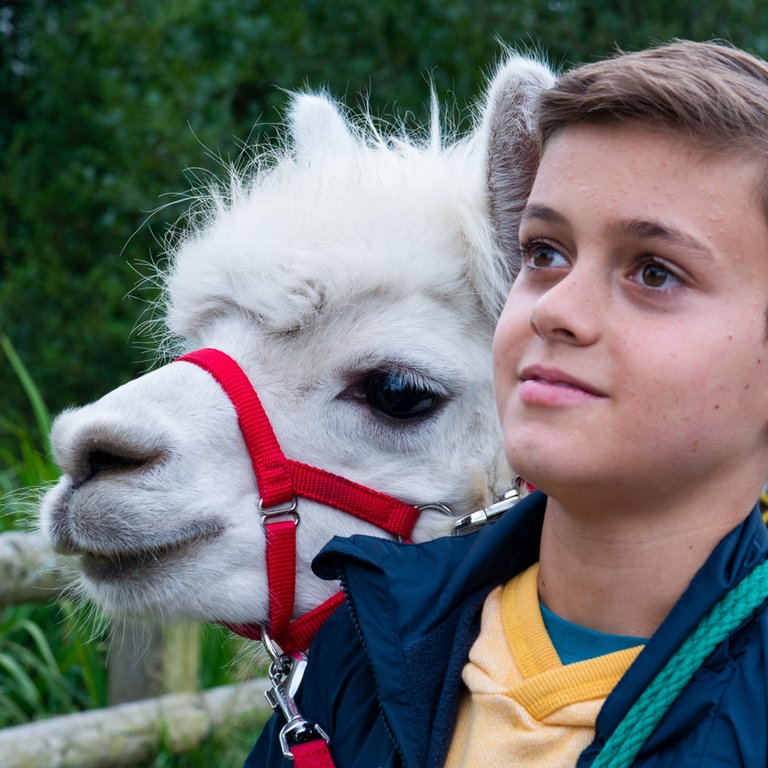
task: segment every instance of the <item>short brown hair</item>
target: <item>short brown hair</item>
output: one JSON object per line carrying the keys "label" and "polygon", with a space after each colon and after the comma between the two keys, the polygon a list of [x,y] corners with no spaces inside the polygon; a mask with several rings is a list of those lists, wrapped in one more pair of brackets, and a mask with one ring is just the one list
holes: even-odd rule
{"label": "short brown hair", "polygon": [[553,87],[543,93],[538,106],[538,130],[542,146],[553,133],[569,125],[599,121],[612,121],[639,124],[681,137],[693,147],[707,151],[750,154],[763,163],[765,170],[760,191],[763,207],[768,218],[768,64],[755,56],[723,43],[676,40],[671,43],[637,52],[623,53],[603,61],[578,66],[563,74]]}

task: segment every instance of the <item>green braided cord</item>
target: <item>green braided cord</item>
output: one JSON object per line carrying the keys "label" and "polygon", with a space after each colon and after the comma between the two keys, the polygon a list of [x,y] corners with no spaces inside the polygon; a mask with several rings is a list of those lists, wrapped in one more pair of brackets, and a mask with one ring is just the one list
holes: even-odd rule
{"label": "green braided cord", "polygon": [[593,768],[624,768],[631,765],[639,751],[669,708],[700,666],[719,644],[723,641],[768,599],[768,560],[755,569],[725,595],[687,638],[674,655],[650,683],[609,738],[593,764]]}

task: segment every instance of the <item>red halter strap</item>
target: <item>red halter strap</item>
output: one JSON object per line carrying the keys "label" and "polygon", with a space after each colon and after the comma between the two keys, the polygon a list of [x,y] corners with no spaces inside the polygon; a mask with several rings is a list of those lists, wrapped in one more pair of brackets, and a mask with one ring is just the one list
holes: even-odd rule
{"label": "red halter strap", "polygon": [[[295,535],[299,517],[297,510],[299,498],[305,498],[335,508],[364,520],[393,535],[408,539],[420,513],[419,509],[324,470],[286,458],[280,447],[271,425],[256,392],[240,366],[227,353],[207,347],[184,355],[177,360],[193,363],[209,373],[223,389],[235,407],[241,432],[250,456],[259,491],[262,521],[265,528],[269,605],[269,633],[285,652],[306,649],[320,626],[344,599],[340,592],[307,614],[292,621],[295,593],[296,557]],[[259,626],[226,624],[234,632],[251,639],[261,639]]]}

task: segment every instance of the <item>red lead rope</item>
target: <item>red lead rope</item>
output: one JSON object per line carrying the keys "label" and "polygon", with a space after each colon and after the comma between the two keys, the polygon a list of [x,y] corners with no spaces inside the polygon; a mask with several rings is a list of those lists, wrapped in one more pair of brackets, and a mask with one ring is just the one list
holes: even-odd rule
{"label": "red lead rope", "polygon": [[[234,405],[244,441],[250,456],[261,499],[261,513],[266,535],[266,550],[269,599],[269,633],[285,652],[306,649],[320,626],[344,599],[339,593],[309,613],[292,621],[295,593],[297,504],[300,497],[324,504],[362,519],[393,535],[408,539],[420,513],[419,509],[324,470],[285,458],[255,390],[237,362],[220,350],[205,348],[184,355],[177,360],[193,363],[209,373],[220,385]],[[226,624],[232,631],[251,639],[260,639],[260,628],[255,625]]]}
{"label": "red lead rope", "polygon": [[291,750],[297,768],[335,768],[335,766],[329,752],[327,743],[324,740],[320,739],[304,743],[295,745]]}

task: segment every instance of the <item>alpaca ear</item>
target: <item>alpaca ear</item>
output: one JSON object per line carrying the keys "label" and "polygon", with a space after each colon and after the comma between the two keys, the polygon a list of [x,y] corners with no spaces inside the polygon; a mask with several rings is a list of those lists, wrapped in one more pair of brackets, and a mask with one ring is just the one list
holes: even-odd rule
{"label": "alpaca ear", "polygon": [[490,82],[480,126],[480,134],[486,143],[487,159],[487,180],[490,215],[502,251],[511,261],[511,266],[515,275],[519,268],[518,232],[521,213],[531,189],[538,166],[539,156],[538,140],[535,131],[535,106],[539,94],[554,83],[555,75],[544,63],[510,52],[497,70]]}
{"label": "alpaca ear", "polygon": [[336,104],[325,94],[294,94],[288,115],[290,131],[297,158],[313,158],[348,150],[356,142],[347,122]]}

